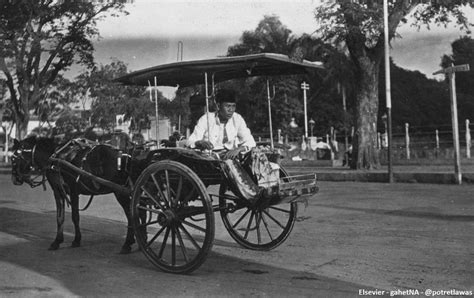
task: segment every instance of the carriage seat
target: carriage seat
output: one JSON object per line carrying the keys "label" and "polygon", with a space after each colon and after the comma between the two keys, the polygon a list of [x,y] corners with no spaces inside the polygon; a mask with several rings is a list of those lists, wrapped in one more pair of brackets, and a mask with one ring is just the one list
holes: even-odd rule
{"label": "carriage seat", "polygon": [[234,193],[251,201],[255,199],[266,190],[279,184],[280,172],[280,167],[277,163],[271,162],[268,159],[265,151],[258,148],[253,148],[250,153],[247,159],[242,162],[234,160],[224,160],[223,163],[224,167],[223,168],[230,184],[229,186]]}

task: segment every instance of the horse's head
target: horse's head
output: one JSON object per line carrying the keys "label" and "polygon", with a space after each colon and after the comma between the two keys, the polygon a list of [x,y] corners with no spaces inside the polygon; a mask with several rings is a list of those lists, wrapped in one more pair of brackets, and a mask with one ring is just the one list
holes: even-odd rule
{"label": "horse's head", "polygon": [[20,141],[14,139],[13,154],[11,158],[12,166],[12,182],[16,185],[20,185],[31,180],[30,175],[33,168],[33,163],[34,151],[36,144],[36,137],[30,137]]}

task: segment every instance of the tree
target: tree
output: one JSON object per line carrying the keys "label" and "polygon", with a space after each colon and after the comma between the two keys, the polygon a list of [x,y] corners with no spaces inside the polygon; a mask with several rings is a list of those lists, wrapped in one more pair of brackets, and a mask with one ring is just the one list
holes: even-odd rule
{"label": "tree", "polygon": [[[306,35],[299,37],[293,34],[291,30],[281,23],[277,16],[264,16],[254,31],[245,31],[242,35],[239,43],[228,48],[228,56],[252,54],[269,52],[287,55],[296,60],[306,59],[312,61],[319,61],[328,58],[333,59],[336,55],[326,55],[332,49],[326,45],[319,39]],[[300,88],[302,81],[301,76],[268,77],[271,86],[275,86],[275,95],[272,101],[272,116],[274,129],[281,128],[284,134],[292,132],[288,126],[292,117],[304,127],[304,109],[302,101],[302,92]],[[235,80],[225,84],[238,91],[239,99],[238,112],[243,113],[249,126],[252,131],[268,134],[267,93],[266,78],[258,77],[244,80]],[[321,96],[328,90],[324,86],[330,82],[332,77],[326,75],[314,74],[306,77],[312,88],[309,93],[308,104],[308,110],[319,111],[313,115],[309,112],[309,116],[315,118],[317,125],[317,130],[324,131],[335,122],[340,122],[340,119],[328,121],[324,116],[329,114],[327,108],[332,108],[327,102],[333,101],[334,96]],[[300,134],[294,137],[301,137]]]}
{"label": "tree", "polygon": [[254,31],[245,31],[242,35],[240,39],[241,42],[228,48],[228,56],[235,56],[249,54],[253,54],[265,52],[288,54],[292,52],[295,39],[295,37],[292,33],[292,31],[282,24],[278,17],[274,15],[266,15],[263,20],[261,20]]}
{"label": "tree", "polygon": [[470,72],[456,72],[456,89],[458,96],[458,110],[459,112],[458,117],[459,121],[463,121],[467,119],[474,121],[473,117],[474,113],[474,84],[473,86],[474,78],[474,39],[468,36],[464,36],[454,41],[451,45],[452,49],[452,54],[445,54],[442,58],[441,65],[443,68],[453,65],[470,64]]}
{"label": "tree", "polygon": [[58,116],[62,111],[70,109],[69,105],[73,99],[72,84],[68,79],[63,77],[62,75],[58,75],[57,77],[51,84],[47,90],[45,96],[39,100],[34,110],[34,114],[37,115],[40,121],[50,124],[49,121],[54,117]]}
{"label": "tree", "polygon": [[126,63],[113,58],[111,63],[104,65],[99,65],[86,72],[80,74],[76,79],[74,83],[75,97],[80,98],[88,97],[92,100],[90,117],[91,123],[104,129],[112,129],[115,125],[117,114],[135,115],[131,108],[139,109],[142,106],[132,104],[139,98],[146,96],[144,87],[118,85],[113,80],[128,73]]}
{"label": "tree", "polygon": [[8,110],[6,96],[7,98],[7,85],[5,80],[1,79],[0,80],[0,122],[3,121],[3,116],[7,110]]}
{"label": "tree", "polygon": [[[433,79],[428,79],[425,75],[418,71],[405,70],[391,61],[391,81],[392,111],[393,116],[392,123],[395,131],[404,132],[406,122],[410,124],[410,131],[426,132],[427,128],[431,133],[437,127],[450,123],[449,95],[447,85]],[[381,105],[385,105],[385,87],[383,67],[381,65],[381,75],[379,83],[379,96]],[[382,130],[383,124],[379,124],[379,129]]]}
{"label": "tree", "polygon": [[91,67],[93,63],[93,50],[92,39],[98,36],[96,22],[108,12],[117,13],[124,11],[122,1],[99,1],[94,1],[42,0],[38,1],[16,0],[1,0],[0,5],[0,68],[8,85],[9,99],[12,103],[14,120],[17,126],[17,136],[21,137],[25,135],[29,117],[29,112],[37,106],[45,98],[48,88],[60,73],[68,69],[72,64],[77,63]]}
{"label": "tree", "polygon": [[[268,52],[289,55],[294,51],[296,38],[290,29],[283,25],[277,16],[265,16],[259,23],[254,31],[247,31],[243,32],[239,43],[228,48],[227,56],[235,56]],[[253,78],[245,80],[237,80],[223,84],[239,91],[239,99],[238,112],[244,113],[247,123],[252,131],[258,129],[263,132],[262,128],[267,128],[268,124],[267,105],[266,78]],[[271,78],[271,85],[278,85],[278,93],[277,100],[273,101],[272,118],[277,119],[282,123],[274,123],[275,126],[286,127],[292,114],[292,110],[303,110],[301,105],[296,99],[295,93],[298,89],[296,82],[287,82],[283,84],[279,84],[278,78]],[[280,117],[276,117],[275,111],[278,111]]]}
{"label": "tree", "polygon": [[144,129],[150,128],[150,116],[154,114],[155,107],[153,102],[151,102],[148,98],[144,97],[139,98],[135,97],[131,98],[125,99],[124,106],[120,109],[124,114],[124,120],[131,120],[130,130],[133,132],[140,132]]}
{"label": "tree", "polygon": [[[325,2],[316,8],[315,16],[320,25],[318,31],[324,39],[331,42],[348,55],[354,66],[355,71],[355,97],[356,101],[355,114],[355,124],[356,130],[353,141],[353,161],[352,168],[363,168],[370,169],[378,167],[379,163],[376,147],[377,141],[377,124],[379,108],[379,73],[384,51],[383,24],[383,0],[369,1],[365,0],[353,1],[334,0]],[[390,41],[396,34],[396,30],[401,23],[406,23],[410,17],[414,26],[420,27],[425,25],[429,28],[433,21],[445,25],[455,20],[460,27],[467,30],[469,24],[462,9],[464,5],[468,5],[471,1],[465,0],[443,1],[389,0],[389,33]]]}

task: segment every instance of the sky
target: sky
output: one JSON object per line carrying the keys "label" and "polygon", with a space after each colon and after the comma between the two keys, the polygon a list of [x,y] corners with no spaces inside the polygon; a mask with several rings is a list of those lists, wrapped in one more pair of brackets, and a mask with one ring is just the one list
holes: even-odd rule
{"label": "sky", "polygon": [[[159,64],[174,62],[178,59],[178,43],[183,41],[183,60],[212,58],[225,55],[228,47],[239,42],[239,38],[245,30],[254,30],[265,15],[277,15],[280,19],[294,34],[312,33],[318,28],[314,16],[314,8],[321,2],[317,0],[193,0],[135,0],[134,4],[126,4],[129,15],[113,18],[107,18],[98,24],[101,39],[95,42],[97,62],[104,64],[110,63],[113,57],[125,62],[130,70],[136,70]],[[433,27],[431,31],[425,29],[418,32],[406,24],[397,30],[403,37],[393,41],[391,55],[397,65],[407,69],[420,71],[429,77],[433,77],[432,73],[438,69],[442,55],[451,53],[450,43],[464,34],[459,29],[452,27],[445,28]],[[471,10],[468,17],[474,23],[474,15]]]}

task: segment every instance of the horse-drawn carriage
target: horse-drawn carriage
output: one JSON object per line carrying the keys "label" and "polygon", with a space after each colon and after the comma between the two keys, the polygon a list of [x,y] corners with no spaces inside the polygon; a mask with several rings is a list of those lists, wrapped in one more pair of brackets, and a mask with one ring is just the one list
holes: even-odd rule
{"label": "horse-drawn carriage", "polygon": [[[311,197],[318,191],[315,175],[289,176],[278,163],[279,158],[278,146],[271,141],[267,146],[261,146],[241,156],[236,160],[222,160],[216,153],[185,148],[161,148],[150,150],[134,147],[115,149],[101,147],[102,153],[94,146],[80,154],[79,162],[65,158],[79,142],[67,144],[56,150],[48,159],[48,165],[42,169],[60,171],[74,177],[70,181],[87,185],[89,190],[103,188],[119,196],[129,198],[130,207],[128,216],[133,233],[127,237],[128,245],[134,235],[141,250],[152,263],[164,271],[174,273],[186,273],[197,269],[205,260],[213,244],[215,229],[214,212],[219,212],[225,227],[233,239],[246,248],[257,250],[269,250],[275,248],[287,239],[297,218],[297,203]],[[133,72],[116,80],[122,84],[172,86],[178,85],[182,87],[205,83],[206,104],[209,108],[208,77],[210,77],[213,91],[215,83],[235,78],[296,74],[303,74],[322,68],[320,64],[303,61],[294,61],[285,56],[276,54],[259,54],[254,55],[172,63]],[[13,168],[13,176],[18,176],[28,160],[33,167],[35,146],[17,146]],[[109,176],[104,174],[106,165],[100,167],[101,157],[108,150],[116,170],[109,164]]]}

